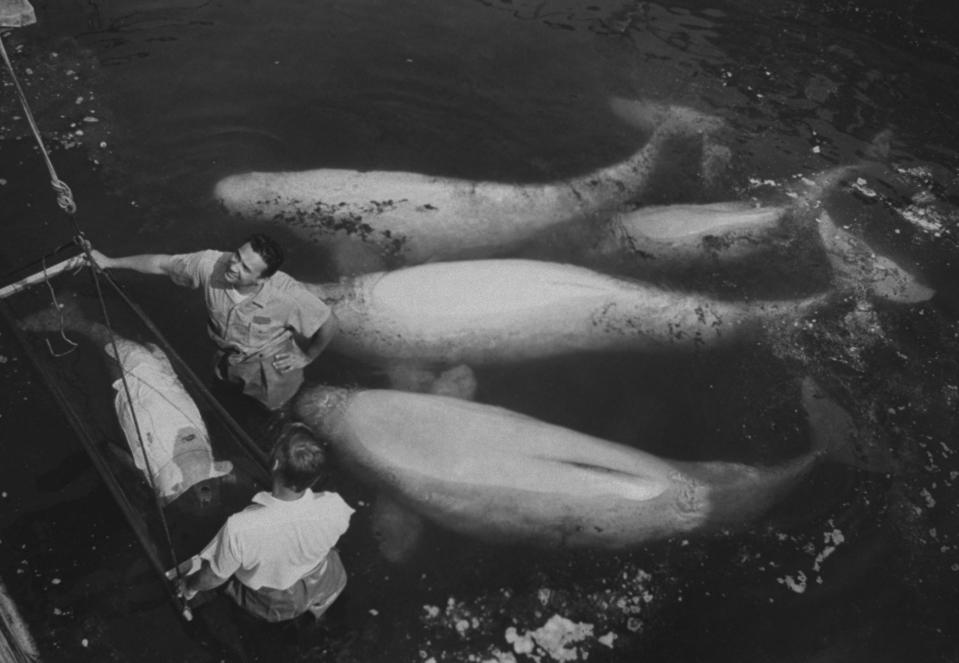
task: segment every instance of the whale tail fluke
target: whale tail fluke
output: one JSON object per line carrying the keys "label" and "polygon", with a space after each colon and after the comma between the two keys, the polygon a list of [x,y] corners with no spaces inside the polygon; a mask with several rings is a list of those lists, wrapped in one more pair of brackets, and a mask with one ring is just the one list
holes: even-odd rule
{"label": "whale tail fluke", "polygon": [[788,195],[796,199],[800,207],[812,207],[817,208],[821,205],[824,198],[845,180],[861,169],[858,165],[843,165],[820,171],[808,177],[804,176],[800,179],[799,189]]}
{"label": "whale tail fluke", "polygon": [[717,132],[726,125],[721,118],[703,113],[689,107],[617,97],[612,97],[609,101],[609,107],[615,116],[629,125],[649,132],[665,130],[669,133],[692,135],[697,134],[708,134]]}
{"label": "whale tail fluke", "polygon": [[809,423],[813,452],[825,458],[853,466],[857,462],[853,451],[856,438],[856,428],[849,413],[831,398],[812,377],[807,376],[802,380],[801,389],[802,403]]}
{"label": "whale tail fluke", "polygon": [[841,288],[859,290],[888,301],[899,303],[920,303],[935,296],[935,290],[921,283],[916,277],[889,258],[875,252],[863,241],[838,226],[825,211],[817,220],[819,233],[838,284]]}
{"label": "whale tail fluke", "polygon": [[893,131],[887,128],[879,132],[865,149],[862,156],[867,160],[885,162],[889,159],[892,149]]}
{"label": "whale tail fluke", "polygon": [[869,472],[886,473],[895,472],[897,465],[891,450],[881,448],[862,439],[852,417],[846,409],[841,406],[810,376],[803,378],[801,389],[803,406],[807,414],[813,448],[813,452],[824,459],[850,466]]}

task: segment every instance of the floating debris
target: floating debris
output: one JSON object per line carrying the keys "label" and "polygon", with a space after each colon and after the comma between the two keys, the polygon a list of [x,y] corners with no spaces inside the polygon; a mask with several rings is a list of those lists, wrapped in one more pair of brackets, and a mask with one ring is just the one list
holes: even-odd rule
{"label": "floating debris", "polygon": [[593,625],[574,622],[559,615],[553,615],[543,626],[535,630],[520,634],[515,627],[508,627],[505,636],[517,654],[527,654],[538,663],[543,660],[544,655],[549,656],[552,660],[561,662],[581,660],[579,648],[574,645],[593,635]]}

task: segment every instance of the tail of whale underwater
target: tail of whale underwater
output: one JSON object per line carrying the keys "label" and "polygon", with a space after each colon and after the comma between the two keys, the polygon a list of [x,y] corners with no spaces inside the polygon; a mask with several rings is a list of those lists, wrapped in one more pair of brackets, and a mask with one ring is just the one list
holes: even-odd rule
{"label": "tail of whale underwater", "polygon": [[405,265],[430,261],[492,256],[515,248],[548,228],[610,212],[643,193],[669,140],[679,134],[696,135],[715,130],[721,122],[690,109],[613,101],[614,109],[636,126],[653,128],[648,142],[623,161],[578,176],[550,182],[525,184],[466,180],[399,171],[362,171],[328,168],[296,172],[253,172],[226,177],[215,186],[214,197],[230,212],[248,219],[263,220],[285,225],[306,240],[323,242],[347,239],[358,240],[385,257],[400,258]]}
{"label": "tail of whale underwater", "polygon": [[807,453],[778,465],[764,466],[752,466],[723,462],[691,463],[682,467],[689,475],[709,486],[708,528],[712,529],[741,527],[757,518],[795,489],[821,461],[828,460],[845,463],[851,462],[855,431],[854,423],[848,413],[831,399],[812,378],[806,376],[801,385],[802,404],[807,416],[811,446]]}

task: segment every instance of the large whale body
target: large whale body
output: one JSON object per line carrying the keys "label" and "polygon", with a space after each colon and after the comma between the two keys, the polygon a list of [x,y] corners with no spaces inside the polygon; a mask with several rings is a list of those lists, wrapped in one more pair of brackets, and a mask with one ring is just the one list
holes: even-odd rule
{"label": "large whale body", "polygon": [[436,263],[342,279],[339,283],[306,286],[333,307],[340,328],[330,347],[345,355],[373,361],[479,365],[595,351],[689,351],[722,345],[757,330],[766,319],[800,315],[824,301],[826,296],[790,301],[762,302],[724,301],[696,295],[679,293],[569,265],[531,260],[509,259]]}
{"label": "large whale body", "polygon": [[[656,124],[645,145],[624,161],[569,179],[537,184],[522,184],[454,179],[408,172],[323,169],[294,172],[254,172],[230,176],[217,183],[214,195],[228,211],[252,220],[265,220],[286,226],[303,239],[324,243],[347,238],[361,241],[393,264],[417,264],[429,261],[489,257],[513,250],[547,230],[573,221],[605,217],[644,192],[673,137],[709,135],[722,125],[718,120],[689,109],[615,100],[614,111],[638,125]],[[705,150],[700,170],[705,169],[718,150]]]}
{"label": "large whale body", "polygon": [[814,436],[811,451],[779,465],[759,467],[730,462],[685,462],[662,459],[642,451],[556,426],[498,407],[441,396],[388,390],[351,390],[317,385],[303,390],[295,402],[296,415],[331,442],[339,462],[397,504],[449,530],[486,540],[553,547],[623,549],[685,532],[740,526],[756,518],[789,491],[827,454],[840,449],[849,441],[850,419],[840,408],[820,394],[809,378],[803,383],[803,400]]}

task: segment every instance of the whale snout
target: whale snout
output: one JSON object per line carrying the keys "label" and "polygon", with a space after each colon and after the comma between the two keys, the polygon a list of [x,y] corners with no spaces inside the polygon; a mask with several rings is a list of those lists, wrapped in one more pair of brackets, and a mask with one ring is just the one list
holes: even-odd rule
{"label": "whale snout", "polygon": [[293,408],[297,417],[317,431],[322,433],[332,422],[332,418],[341,408],[350,394],[350,390],[341,387],[319,384],[304,387],[299,393],[295,400]]}

